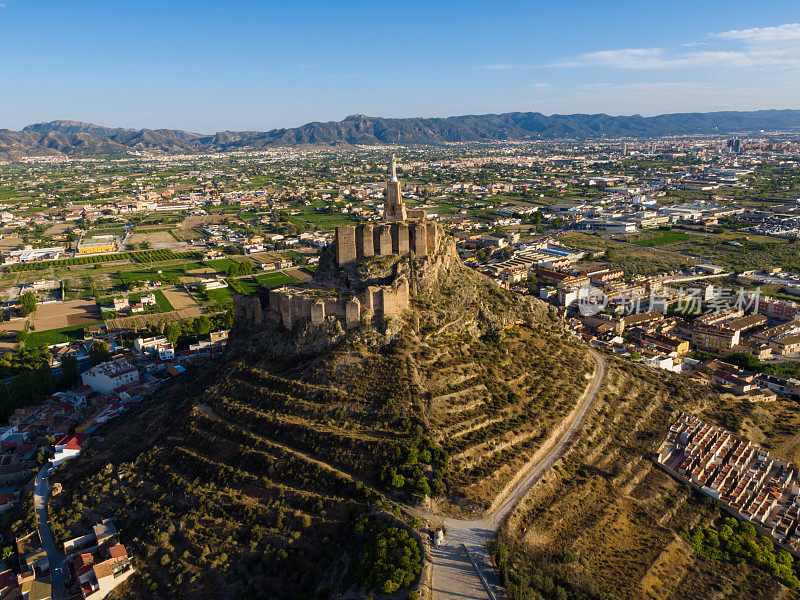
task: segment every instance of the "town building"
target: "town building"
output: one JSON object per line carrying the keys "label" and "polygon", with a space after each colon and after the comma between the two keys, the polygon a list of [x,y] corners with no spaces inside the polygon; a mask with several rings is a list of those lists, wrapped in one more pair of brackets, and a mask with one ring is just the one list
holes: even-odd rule
{"label": "town building", "polygon": [[97,365],[81,374],[83,384],[89,386],[94,390],[103,394],[110,394],[116,390],[128,384],[138,382],[139,378],[138,370],[124,359],[111,361]]}
{"label": "town building", "polygon": [[111,235],[102,235],[93,237],[84,238],[78,243],[77,250],[78,254],[85,254],[108,253],[116,251],[115,237]]}

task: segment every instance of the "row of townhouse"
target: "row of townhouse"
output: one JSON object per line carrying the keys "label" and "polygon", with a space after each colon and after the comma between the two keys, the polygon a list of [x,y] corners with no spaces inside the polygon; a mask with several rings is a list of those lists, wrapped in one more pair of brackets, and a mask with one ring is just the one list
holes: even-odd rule
{"label": "row of townhouse", "polygon": [[719,500],[740,517],[757,525],[770,532],[776,540],[794,550],[800,550],[800,536],[793,535],[800,525],[800,484],[798,467],[774,457],[748,440],[721,427],[705,423],[693,415],[682,413],[670,428],[659,452],[658,460],[710,496]]}

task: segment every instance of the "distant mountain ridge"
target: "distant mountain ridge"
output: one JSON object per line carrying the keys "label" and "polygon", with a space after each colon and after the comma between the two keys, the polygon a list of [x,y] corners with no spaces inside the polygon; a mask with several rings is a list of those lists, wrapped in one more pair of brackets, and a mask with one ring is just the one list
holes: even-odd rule
{"label": "distant mountain ridge", "polygon": [[444,118],[389,118],[352,115],[339,122],[312,122],[299,127],[262,132],[250,131],[226,131],[208,135],[169,129],[140,129],[114,128],[76,121],[60,120],[25,126],[21,132],[0,128],[0,157],[15,159],[25,156],[48,155],[75,155],[79,156],[121,154],[138,151],[171,153],[258,150],[276,146],[321,145],[441,144],[459,142],[526,141],[546,139],[614,137],[656,137],[673,135],[743,133],[764,130],[800,130],[800,109],[667,114],[650,117],[597,114],[546,115],[533,112],[457,116]]}

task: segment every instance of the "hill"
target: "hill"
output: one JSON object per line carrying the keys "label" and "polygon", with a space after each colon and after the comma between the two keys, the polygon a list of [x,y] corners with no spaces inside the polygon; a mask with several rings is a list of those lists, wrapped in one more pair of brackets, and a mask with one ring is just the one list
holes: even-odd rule
{"label": "hill", "polygon": [[[398,317],[375,318],[347,331],[333,315],[320,325],[301,320],[288,329],[266,311],[268,297],[238,297],[234,325],[224,360],[213,373],[179,383],[163,398],[151,400],[131,421],[105,425],[100,440],[73,463],[52,476],[64,489],[50,504],[56,539],[65,540],[104,517],[113,516],[136,557],[139,573],[116,594],[121,598],[354,598],[421,585],[422,553],[415,521],[401,507],[429,500],[448,510],[466,514],[484,509],[574,401],[585,386],[592,360],[541,304],[498,289],[493,283],[460,263],[452,239],[446,238],[427,258],[376,256],[345,267],[336,264],[330,248],[323,255],[316,279],[306,290],[322,298],[324,282],[340,293],[389,284],[407,276],[414,278],[410,309]],[[252,311],[257,302],[266,314]],[[300,294],[299,285],[285,291]]]}
{"label": "hill", "polygon": [[800,110],[763,110],[667,114],[650,117],[595,114],[549,115],[533,112],[457,116],[445,118],[389,118],[352,115],[339,122],[312,122],[299,127],[258,132],[240,132],[228,131],[207,135],[167,129],[135,129],[113,128],[74,121],[56,121],[25,126],[22,131],[0,130],[0,157],[15,159],[23,156],[46,155],[98,155],[145,151],[161,153],[180,152],[219,152],[263,149],[276,146],[324,145],[436,144],[474,142],[519,141],[573,138],[655,137],[676,135],[741,133],[761,131],[796,130],[800,128]]}
{"label": "hill", "polygon": [[[723,425],[760,442],[783,459],[797,461],[797,430],[800,414],[794,401],[754,404],[745,399],[736,400],[689,381],[684,376],[661,372],[609,357],[609,370],[592,417],[584,424],[582,437],[553,470],[533,487],[506,522],[494,548],[495,557],[510,600],[574,598],[578,600],[718,599],[781,599],[797,596],[773,572],[763,549],[759,563],[733,563],[694,553],[690,531],[722,522],[724,514],[710,498],[690,490],[653,465],[651,458],[679,410],[689,410],[710,422]],[[758,547],[774,553],[772,542],[760,536]],[[796,558],[792,570],[799,571]]]}

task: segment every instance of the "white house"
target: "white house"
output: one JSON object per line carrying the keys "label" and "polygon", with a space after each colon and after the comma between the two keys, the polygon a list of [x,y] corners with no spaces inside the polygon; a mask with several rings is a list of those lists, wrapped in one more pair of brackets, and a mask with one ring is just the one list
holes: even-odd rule
{"label": "white house", "polygon": [[155,294],[153,293],[149,293],[141,296],[140,301],[142,305],[146,305],[153,306],[157,304]]}
{"label": "white house", "polygon": [[91,387],[96,391],[103,394],[108,394],[125,385],[139,381],[139,374],[137,369],[124,360],[102,363],[83,373],[82,378],[83,384]]}
{"label": "white house", "polygon": [[85,434],[75,433],[77,434],[67,435],[55,444],[55,454],[50,460],[54,467],[69,459],[79,455],[83,446],[88,440],[89,436]]}
{"label": "white house", "polygon": [[160,346],[167,343],[166,336],[161,335],[144,338],[136,338],[134,341],[134,349],[138,352],[142,352],[155,350]]}
{"label": "white house", "polygon": [[158,355],[160,360],[173,360],[175,356],[174,349],[171,343],[166,343],[158,346]]}

